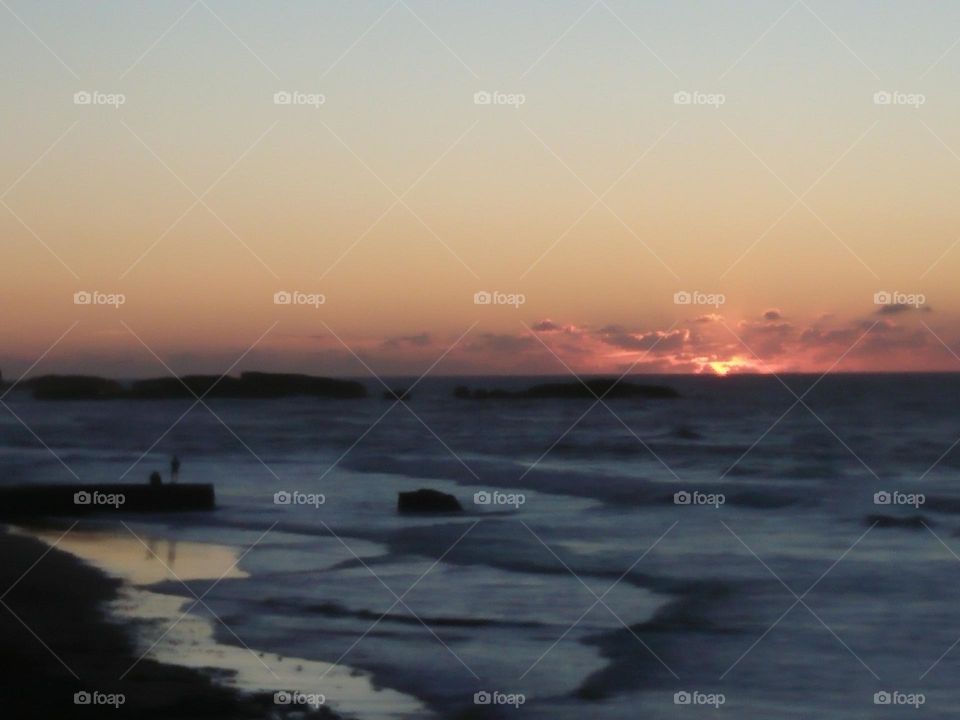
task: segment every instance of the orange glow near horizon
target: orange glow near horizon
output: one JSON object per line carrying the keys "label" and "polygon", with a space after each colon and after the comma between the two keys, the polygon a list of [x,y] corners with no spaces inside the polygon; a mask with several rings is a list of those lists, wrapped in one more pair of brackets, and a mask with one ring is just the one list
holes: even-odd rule
{"label": "orange glow near horizon", "polygon": [[735,356],[727,360],[707,362],[707,366],[718,376],[725,376],[729,374],[733,371],[749,370],[750,372],[765,373],[769,373],[770,369],[763,365],[758,365],[743,357]]}

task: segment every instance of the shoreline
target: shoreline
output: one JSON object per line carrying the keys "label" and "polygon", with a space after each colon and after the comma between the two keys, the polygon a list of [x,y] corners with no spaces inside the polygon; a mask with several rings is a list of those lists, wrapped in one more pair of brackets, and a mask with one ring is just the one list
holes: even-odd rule
{"label": "shoreline", "polygon": [[[217,684],[205,671],[139,658],[132,629],[109,620],[105,607],[119,598],[124,583],[107,575],[71,555],[34,538],[12,533],[5,526],[0,532],[0,552],[5,560],[0,569],[3,606],[0,610],[0,688],[5,699],[5,718],[93,717],[100,716],[192,720],[215,718],[263,718],[284,714],[268,694],[246,694]],[[112,696],[115,704],[75,704],[75,693],[99,693],[101,702]],[[332,719],[338,717],[325,707],[314,716]],[[123,703],[114,706],[122,695]]]}

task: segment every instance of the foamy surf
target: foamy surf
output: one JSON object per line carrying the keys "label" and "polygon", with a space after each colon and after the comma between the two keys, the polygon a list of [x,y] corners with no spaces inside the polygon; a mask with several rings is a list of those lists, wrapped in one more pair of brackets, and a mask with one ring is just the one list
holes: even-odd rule
{"label": "foamy surf", "polygon": [[[135,627],[134,639],[141,659],[206,671],[216,683],[250,694],[273,694],[278,705],[303,704],[306,709],[322,704],[342,714],[373,720],[430,719],[436,716],[416,699],[397,691],[376,686],[370,673],[345,665],[268,653],[249,647],[226,623],[197,598],[148,589],[169,581],[179,582],[241,580],[251,577],[238,567],[239,555],[234,548],[214,544],[143,537],[132,532],[127,536],[106,530],[73,530],[64,535],[57,531],[14,529],[66,552],[124,582],[118,598],[107,607],[110,618],[123,625]],[[216,637],[217,624],[225,628],[237,644],[221,643]]]}

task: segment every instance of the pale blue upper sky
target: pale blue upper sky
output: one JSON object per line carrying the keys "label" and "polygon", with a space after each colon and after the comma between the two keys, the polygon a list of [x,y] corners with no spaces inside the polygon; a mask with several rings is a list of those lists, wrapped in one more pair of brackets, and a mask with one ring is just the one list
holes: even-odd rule
{"label": "pale blue upper sky", "polygon": [[[0,224],[9,260],[0,278],[3,306],[29,309],[1,338],[15,359],[34,357],[57,335],[73,291],[84,288],[124,291],[132,298],[124,310],[169,353],[240,348],[276,310],[262,300],[284,286],[326,292],[329,318],[360,344],[423,333],[453,338],[474,319],[471,292],[484,288],[523,291],[529,299],[525,317],[596,328],[614,324],[640,331],[666,327],[678,317],[670,298],[680,288],[724,291],[732,321],[775,307],[810,324],[827,313],[853,318],[867,314],[876,290],[924,291],[949,329],[960,311],[953,279],[960,264],[960,212],[954,200],[960,180],[960,2],[839,0],[723,1],[526,0],[509,2],[164,0],[99,2],[6,0],[0,11],[1,93]],[[276,106],[272,96],[281,89],[323,94],[327,102],[319,109]],[[121,108],[77,106],[72,99],[78,90],[124,94]],[[474,92],[523,93],[522,108],[476,106]],[[673,102],[679,90],[723,94],[723,107],[690,107]],[[875,105],[878,90],[923,95],[920,108]],[[491,332],[516,332],[515,316],[491,315],[483,320]],[[315,317],[292,322],[290,337],[315,334]]]}

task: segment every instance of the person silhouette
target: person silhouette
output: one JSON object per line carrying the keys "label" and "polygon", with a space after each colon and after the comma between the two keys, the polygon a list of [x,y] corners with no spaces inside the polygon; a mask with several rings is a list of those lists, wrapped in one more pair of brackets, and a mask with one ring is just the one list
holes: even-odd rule
{"label": "person silhouette", "polygon": [[155,471],[151,473],[149,479],[150,485],[154,487],[162,486],[162,478],[160,472]]}
{"label": "person silhouette", "polygon": [[173,483],[177,482],[181,463],[178,457],[174,455],[171,460],[170,466],[171,470],[171,482]]}

